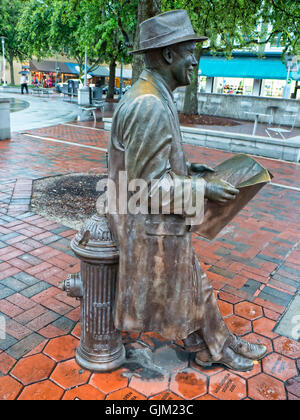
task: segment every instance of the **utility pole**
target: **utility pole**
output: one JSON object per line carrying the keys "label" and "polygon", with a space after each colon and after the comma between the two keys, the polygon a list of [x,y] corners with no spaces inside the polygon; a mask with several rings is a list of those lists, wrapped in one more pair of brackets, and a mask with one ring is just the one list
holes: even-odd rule
{"label": "utility pole", "polygon": [[6,77],[6,67],[5,50],[5,39],[7,39],[6,37],[2,36],[1,37],[2,45],[2,49],[3,61],[2,59],[3,65],[3,86],[5,87],[7,86]]}

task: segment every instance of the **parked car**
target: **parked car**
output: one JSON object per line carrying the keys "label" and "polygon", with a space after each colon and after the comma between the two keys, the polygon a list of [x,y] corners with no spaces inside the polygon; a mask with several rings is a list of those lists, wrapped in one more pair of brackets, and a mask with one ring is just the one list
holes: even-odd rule
{"label": "parked car", "polygon": [[122,90],[123,94],[127,92],[131,87],[131,85],[126,85]]}
{"label": "parked car", "polygon": [[55,86],[55,91],[58,93],[62,93],[62,88],[63,90],[64,83],[57,83]]}
{"label": "parked car", "polygon": [[[104,93],[102,94],[107,94],[108,90],[108,85],[105,85],[103,88],[102,92]],[[114,94],[118,95],[119,93],[119,89],[116,87],[114,87]]]}

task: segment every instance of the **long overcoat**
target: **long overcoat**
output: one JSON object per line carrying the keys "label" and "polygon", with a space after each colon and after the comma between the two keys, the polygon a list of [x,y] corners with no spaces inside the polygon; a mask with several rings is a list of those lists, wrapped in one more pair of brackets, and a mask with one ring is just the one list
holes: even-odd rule
{"label": "long overcoat", "polygon": [[[123,214],[118,210],[115,214],[109,214],[109,220],[120,251],[119,276],[115,312],[115,324],[118,329],[125,331],[154,331],[171,340],[184,338],[202,326],[204,308],[201,293],[201,278],[204,274],[193,251],[190,227],[186,222],[186,214]],[[149,184],[153,179],[162,180],[171,173],[176,177],[182,177],[194,187],[202,193],[202,202],[204,202],[204,192],[203,181],[195,179],[189,176],[183,149],[181,134],[176,108],[171,91],[160,76],[154,72],[145,70],[137,81],[123,98],[114,114],[109,149],[109,179],[113,182],[118,192],[123,179],[119,175],[125,171],[129,182],[134,179],[143,179]],[[117,209],[122,205],[117,192]],[[113,191],[109,185],[108,192],[109,201]]]}

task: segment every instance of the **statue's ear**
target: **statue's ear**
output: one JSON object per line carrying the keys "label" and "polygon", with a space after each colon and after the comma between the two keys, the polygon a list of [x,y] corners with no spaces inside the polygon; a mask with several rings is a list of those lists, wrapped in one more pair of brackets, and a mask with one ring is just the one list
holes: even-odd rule
{"label": "statue's ear", "polygon": [[170,64],[172,64],[174,59],[173,54],[173,50],[169,47],[168,46],[162,49],[162,55],[167,63]]}

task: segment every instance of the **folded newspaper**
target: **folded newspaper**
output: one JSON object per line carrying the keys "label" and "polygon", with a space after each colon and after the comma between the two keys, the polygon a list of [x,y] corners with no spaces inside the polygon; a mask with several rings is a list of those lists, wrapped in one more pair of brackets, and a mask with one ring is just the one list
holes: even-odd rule
{"label": "folded newspaper", "polygon": [[253,158],[248,155],[242,154],[238,154],[233,157],[223,162],[215,168],[215,172],[206,174],[202,177],[208,181],[213,178],[221,178],[231,184],[239,190],[239,193],[235,199],[223,206],[207,200],[205,206],[205,210],[203,222],[199,225],[192,226],[191,231],[203,237],[211,240],[215,238],[218,233],[234,218],[237,213],[243,209],[246,205],[260,190],[266,184],[273,178],[272,174]]}

